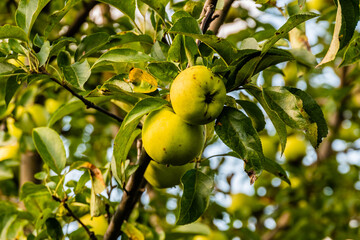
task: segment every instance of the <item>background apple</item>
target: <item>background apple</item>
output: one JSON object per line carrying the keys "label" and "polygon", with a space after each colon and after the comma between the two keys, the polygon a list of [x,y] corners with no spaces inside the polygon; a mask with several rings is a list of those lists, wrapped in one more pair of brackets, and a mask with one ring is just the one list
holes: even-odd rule
{"label": "background apple", "polygon": [[91,217],[90,213],[85,215],[80,218],[80,219],[84,224],[90,227],[90,230],[94,232],[96,236],[97,235],[104,235],[108,227],[108,223],[104,215],[102,215],[98,217]]}
{"label": "background apple", "polygon": [[204,66],[194,66],[183,71],[176,77],[171,86],[170,93],[170,97],[172,105],[176,114],[180,116],[185,121],[191,124],[205,124],[214,120],[221,112],[225,103],[226,91],[223,81],[208,69]]}
{"label": "background apple", "polygon": [[191,125],[186,123],[177,115],[173,112],[171,108],[166,107],[149,114],[144,123],[142,134],[144,148],[152,159],[158,163],[176,165],[182,165],[189,162],[199,155],[203,148],[205,139],[204,132],[204,127],[199,125]]}
{"label": "background apple", "polygon": [[185,172],[193,168],[194,167],[194,163],[190,163],[180,166],[170,166],[172,165],[167,166],[163,164],[160,164],[154,161],[151,161],[145,172],[144,176],[147,181],[153,186],[159,188],[167,188],[172,187],[180,183],[181,176],[182,177],[185,173]]}
{"label": "background apple", "polygon": [[296,135],[292,135],[287,138],[287,140],[286,147],[283,153],[287,161],[296,161],[302,159],[306,154],[307,143],[306,143],[305,139],[300,136]]}

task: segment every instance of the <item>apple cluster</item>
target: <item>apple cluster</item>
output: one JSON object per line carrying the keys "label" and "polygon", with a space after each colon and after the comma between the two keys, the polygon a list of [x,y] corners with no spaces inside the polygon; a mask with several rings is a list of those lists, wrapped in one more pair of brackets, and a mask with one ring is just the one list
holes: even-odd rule
{"label": "apple cluster", "polygon": [[170,91],[170,97],[172,108],[166,107],[149,114],[145,120],[142,133],[143,145],[149,156],[153,159],[145,173],[146,180],[155,187],[164,188],[173,186],[180,183],[180,179],[183,174],[194,166],[190,162],[196,158],[202,152],[205,142],[205,130],[204,125],[215,120],[221,112],[225,103],[226,93],[225,86],[221,78],[217,76],[204,66],[194,66],[183,71],[176,77],[171,86]]}

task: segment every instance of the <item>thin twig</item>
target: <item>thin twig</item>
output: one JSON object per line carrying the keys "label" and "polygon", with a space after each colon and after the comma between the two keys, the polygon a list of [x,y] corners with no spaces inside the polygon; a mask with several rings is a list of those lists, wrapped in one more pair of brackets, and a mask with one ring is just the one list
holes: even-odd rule
{"label": "thin twig", "polygon": [[[51,80],[61,86],[68,91],[74,96],[80,100],[85,104],[87,108],[92,108],[107,115],[120,123],[122,123],[124,119],[114,114],[103,108],[88,100],[81,95],[77,93],[68,86],[66,82],[62,81],[60,81],[57,79],[51,76],[51,74],[47,72],[45,68],[42,68],[40,69],[41,73],[48,75],[49,77],[50,75],[50,80]],[[139,123],[137,127],[141,129],[142,127],[143,126]]]}
{"label": "thin twig", "polygon": [[89,236],[91,240],[97,240],[97,239],[93,231],[90,231],[88,227],[78,218],[70,208],[66,202],[66,199],[61,200],[61,199],[54,195],[52,197],[54,200],[63,204],[64,208],[68,211],[69,215],[73,217],[85,230]]}

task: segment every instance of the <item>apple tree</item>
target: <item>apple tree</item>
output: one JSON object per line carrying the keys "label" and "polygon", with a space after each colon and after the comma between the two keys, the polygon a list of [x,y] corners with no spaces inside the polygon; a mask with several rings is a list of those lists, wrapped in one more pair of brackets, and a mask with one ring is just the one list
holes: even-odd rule
{"label": "apple tree", "polygon": [[360,125],[359,5],[358,0],[261,0],[253,1],[219,0],[2,0],[0,6],[0,239],[311,239],[355,239],[360,233],[359,171]]}

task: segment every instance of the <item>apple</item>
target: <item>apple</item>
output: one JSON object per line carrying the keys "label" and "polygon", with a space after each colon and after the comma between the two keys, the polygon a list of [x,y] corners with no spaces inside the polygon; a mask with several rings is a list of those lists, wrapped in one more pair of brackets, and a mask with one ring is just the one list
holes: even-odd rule
{"label": "apple", "polygon": [[263,153],[265,157],[269,158],[274,160],[275,159],[278,147],[278,143],[276,139],[273,137],[265,135],[261,135],[260,138],[262,145]]}
{"label": "apple", "polygon": [[194,163],[189,163],[184,165],[178,166],[176,166],[160,164],[154,161],[150,161],[150,163],[145,172],[144,176],[147,181],[153,186],[159,188],[167,188],[172,187],[179,184],[181,179],[181,178],[185,173],[186,172],[194,167]]}
{"label": "apple", "polygon": [[155,161],[162,164],[183,165],[189,162],[199,155],[203,148],[205,140],[204,126],[200,125],[192,125],[185,122],[176,114],[175,114],[171,108],[166,107],[159,110],[154,111],[147,116],[144,123],[142,132],[143,146],[150,157]]}
{"label": "apple", "polygon": [[287,140],[286,147],[283,153],[287,161],[293,162],[294,161],[300,160],[306,155],[306,151],[307,145],[305,139],[304,139],[297,135],[292,135],[287,138]]}
{"label": "apple", "polygon": [[206,124],[214,120],[222,112],[226,97],[226,89],[224,83],[221,78],[217,76],[204,66],[195,66],[186,69],[179,74],[172,83],[170,90],[170,97],[173,108],[176,114],[180,116],[187,123],[200,125],[202,124]]}

